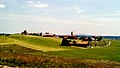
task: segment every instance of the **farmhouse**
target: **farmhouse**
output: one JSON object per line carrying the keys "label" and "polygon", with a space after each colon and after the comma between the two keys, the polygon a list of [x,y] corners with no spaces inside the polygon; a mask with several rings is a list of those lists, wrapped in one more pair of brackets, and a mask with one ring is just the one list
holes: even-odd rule
{"label": "farmhouse", "polygon": [[[64,36],[64,35],[59,37],[63,38],[62,42],[60,46],[74,46],[87,47],[91,47],[91,42],[94,41],[95,42],[103,40],[102,39],[102,37],[100,36],[90,36],[92,37],[88,36],[81,36],[79,37],[75,35],[74,36],[72,31],[71,34],[72,35],[68,35]],[[96,46],[96,42],[94,45]]]}
{"label": "farmhouse", "polygon": [[41,36],[46,37],[54,37],[55,35],[56,34],[51,34],[48,32],[47,32]]}
{"label": "farmhouse", "polygon": [[74,40],[68,38],[68,36],[65,36],[62,41],[62,42],[60,46],[75,46],[86,47],[90,45],[90,41],[81,41],[77,42]]}

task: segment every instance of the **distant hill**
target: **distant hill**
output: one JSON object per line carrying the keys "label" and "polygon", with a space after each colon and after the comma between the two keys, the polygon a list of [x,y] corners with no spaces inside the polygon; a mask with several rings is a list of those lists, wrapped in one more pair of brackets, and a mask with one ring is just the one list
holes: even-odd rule
{"label": "distant hill", "polygon": [[[119,40],[120,40],[120,36],[101,36],[104,38],[112,39]],[[78,37],[85,36],[92,36],[94,35],[82,34],[77,34]]]}
{"label": "distant hill", "polygon": [[104,38],[112,39],[116,39],[120,40],[120,36],[101,36]]}

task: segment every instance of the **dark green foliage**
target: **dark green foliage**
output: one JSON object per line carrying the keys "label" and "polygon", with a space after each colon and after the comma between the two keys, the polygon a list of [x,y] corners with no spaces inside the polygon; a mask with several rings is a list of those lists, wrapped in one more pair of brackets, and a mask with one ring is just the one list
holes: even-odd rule
{"label": "dark green foliage", "polygon": [[109,44],[109,41],[105,41],[103,40],[101,41],[92,41],[90,44],[91,46],[96,47],[103,47]]}

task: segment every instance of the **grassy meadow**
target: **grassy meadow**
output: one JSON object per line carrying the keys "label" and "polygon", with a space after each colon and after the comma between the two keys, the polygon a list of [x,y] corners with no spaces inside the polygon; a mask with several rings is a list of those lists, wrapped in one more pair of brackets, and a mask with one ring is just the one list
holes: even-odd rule
{"label": "grassy meadow", "polygon": [[39,67],[57,67],[68,68],[72,67],[81,68],[104,68],[108,67],[109,68],[113,68],[120,67],[120,40],[116,40],[104,39],[107,41],[111,41],[111,45],[106,47],[96,48],[91,48],[75,47],[63,46],[59,46],[61,43],[62,39],[58,38],[53,38],[55,37],[50,38],[48,37],[32,36],[26,35],[28,36],[22,35],[13,35],[9,36],[0,36],[0,64],[2,65],[15,66],[30,67],[28,66],[34,67],[38,66]]}

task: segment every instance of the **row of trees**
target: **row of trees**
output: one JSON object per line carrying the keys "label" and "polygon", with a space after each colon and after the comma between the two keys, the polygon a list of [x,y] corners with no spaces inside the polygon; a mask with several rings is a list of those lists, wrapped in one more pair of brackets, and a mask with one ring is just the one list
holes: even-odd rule
{"label": "row of trees", "polygon": [[47,31],[44,35],[42,32],[38,33],[29,33],[25,30],[20,34],[25,35],[32,35],[37,36],[50,37],[54,37],[55,35],[56,34],[51,34],[48,32]]}

